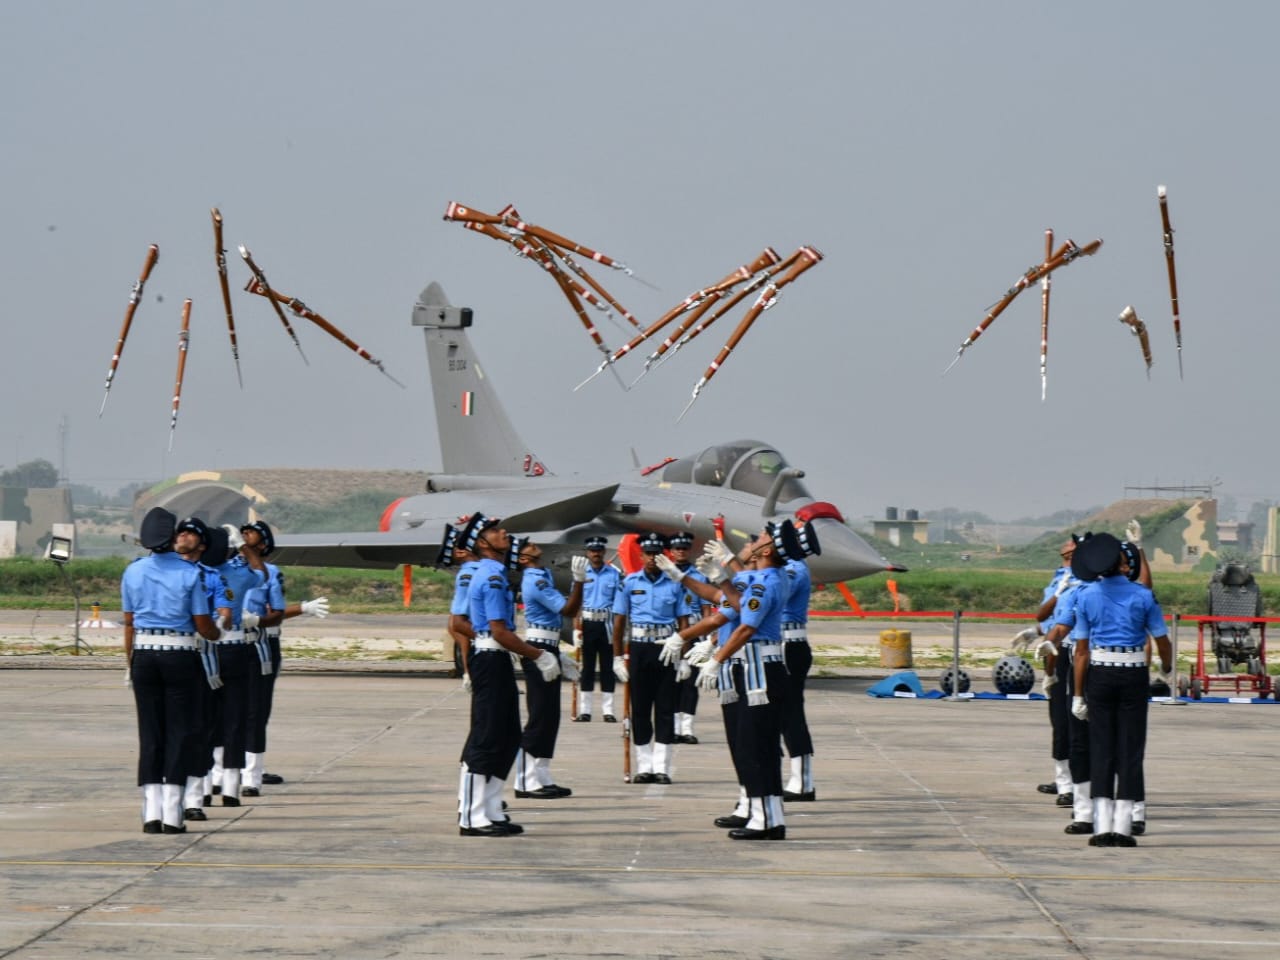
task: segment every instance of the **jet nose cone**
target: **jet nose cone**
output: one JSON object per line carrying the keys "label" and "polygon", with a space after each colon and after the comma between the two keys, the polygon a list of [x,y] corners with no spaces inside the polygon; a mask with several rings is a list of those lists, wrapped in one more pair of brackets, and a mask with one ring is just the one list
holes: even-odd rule
{"label": "jet nose cone", "polygon": [[822,551],[820,555],[808,557],[807,562],[811,575],[815,581],[833,583],[887,571],[905,572],[905,567],[893,563],[881,555],[846,525],[836,520],[824,518],[812,521]]}

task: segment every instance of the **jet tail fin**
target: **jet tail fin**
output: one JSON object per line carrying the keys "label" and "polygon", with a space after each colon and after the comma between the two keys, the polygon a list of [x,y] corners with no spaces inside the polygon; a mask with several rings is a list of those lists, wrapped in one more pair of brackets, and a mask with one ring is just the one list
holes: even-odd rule
{"label": "jet tail fin", "polygon": [[442,456],[442,473],[534,477],[550,473],[517,434],[480,363],[467,333],[473,318],[471,309],[452,306],[439,283],[432,282],[422,291],[412,313],[412,325],[424,328],[430,377]]}

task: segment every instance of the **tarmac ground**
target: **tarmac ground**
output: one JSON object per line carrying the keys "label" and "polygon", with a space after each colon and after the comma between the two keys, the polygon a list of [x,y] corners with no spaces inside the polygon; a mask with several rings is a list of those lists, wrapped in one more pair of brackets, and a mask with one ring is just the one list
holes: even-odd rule
{"label": "tarmac ground", "polygon": [[1272,957],[1280,946],[1273,910],[1280,878],[1280,803],[1275,795],[1277,705],[1152,705],[1147,765],[1149,828],[1135,849],[1097,848],[1062,832],[1070,815],[1034,788],[1052,775],[1043,701],[934,701],[868,698],[869,677],[843,676],[811,680],[807,701],[816,754],[817,802],[788,804],[786,841],[731,841],[711,820],[730,811],[736,792],[716,706],[705,698],[696,721],[700,744],[677,746],[671,786],[623,783],[620,725],[564,722],[553,770],[574,796],[555,801],[509,800],[522,837],[459,837],[456,822],[457,761],[467,725],[468,695],[442,671],[392,674],[376,669],[282,673],[266,765],[287,781],[237,808],[215,805],[183,835],[141,833],[133,703],[119,669],[31,669],[6,659],[0,678],[4,760],[0,771],[0,957],[700,957],[1199,958]]}

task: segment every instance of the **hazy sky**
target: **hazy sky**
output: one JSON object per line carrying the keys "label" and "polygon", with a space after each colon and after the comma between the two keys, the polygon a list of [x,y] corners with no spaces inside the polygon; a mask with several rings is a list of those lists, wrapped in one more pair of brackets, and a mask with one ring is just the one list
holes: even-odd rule
{"label": "hazy sky", "polygon": [[[0,4],[0,83],[4,92],[0,249],[6,360],[0,382],[0,465],[59,456],[59,420],[69,420],[68,475],[105,489],[194,469],[257,466],[438,469],[440,463],[421,335],[408,321],[417,292],[431,279],[477,314],[472,336],[519,431],[556,473],[627,469],[632,446],[645,464],[744,436],[771,442],[807,473],[811,491],[856,518],[896,507],[974,507],[1000,520],[1120,499],[1126,486],[1213,482],[1243,503],[1274,497],[1280,447],[1268,438],[1279,332],[1274,304],[1279,7],[1268,3],[700,3],[53,2]],[[549,277],[493,242],[440,219],[450,199],[493,212],[512,201],[526,218],[623,259],[661,292],[603,270],[596,276],[644,321],[772,245],[783,254],[809,243],[827,255],[760,320],[682,423],[674,423],[698,376],[742,313],[732,314],[627,395],[607,376],[573,394],[599,358]],[[1046,227],[1081,243],[1102,236],[1103,250],[1054,274],[1047,402],[1039,401],[1039,290],[1025,292],[945,378],[940,373],[989,306],[1042,254]],[[247,243],[276,288],[300,297],[385,362],[404,390],[304,321],[295,321],[311,366],[305,366],[265,301],[248,295],[236,244]],[[245,387],[237,388],[212,257],[211,204],[224,213]],[[1182,300],[1185,380],[1178,380],[1156,191],[1168,184]],[[150,242],[161,249],[101,420],[102,387],[131,286]],[[182,410],[172,453],[166,451],[181,301],[195,300]],[[1148,322],[1156,364],[1147,380],[1137,342],[1115,318],[1128,303]],[[600,328],[614,346],[624,335],[604,320]]]}

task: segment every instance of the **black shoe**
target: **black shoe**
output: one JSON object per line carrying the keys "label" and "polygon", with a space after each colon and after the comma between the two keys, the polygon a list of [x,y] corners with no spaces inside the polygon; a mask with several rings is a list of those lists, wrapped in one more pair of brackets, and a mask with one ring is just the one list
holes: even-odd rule
{"label": "black shoe", "polygon": [[184,810],[184,819],[191,821],[207,821],[207,816],[201,808],[189,808]]}
{"label": "black shoe", "polygon": [[787,802],[810,802],[816,800],[816,790],[812,790],[800,792],[783,791],[783,800]]}
{"label": "black shoe", "polygon": [[632,782],[635,783],[651,783],[656,782],[656,775],[652,773],[639,773],[634,776]]}
{"label": "black shoe", "polygon": [[661,784],[672,784],[672,779],[668,774],[662,773],[656,773],[652,775],[653,777],[653,782]]}
{"label": "black shoe", "polygon": [[603,721],[607,723],[616,723],[617,721],[615,716],[611,714],[603,714]]}
{"label": "black shoe", "polygon": [[1139,836],[1145,834],[1145,828],[1146,826],[1145,821],[1133,821],[1131,825],[1131,836]]}
{"label": "black shoe", "polygon": [[1038,792],[1046,794],[1056,794],[1058,791],[1056,783],[1041,783],[1036,788]]}
{"label": "black shoe", "polygon": [[503,828],[510,834],[514,835],[524,833],[523,828],[520,824],[514,823],[509,817],[502,820],[493,822],[495,826]]}
{"label": "black shoe", "polygon": [[1064,828],[1064,833],[1071,835],[1088,835],[1093,834],[1094,830],[1092,822],[1073,821]]}
{"label": "black shoe", "polygon": [[571,789],[552,784],[540,787],[536,790],[530,791],[515,790],[515,796],[520,799],[557,799],[572,795]]}
{"label": "black shoe", "polygon": [[1112,833],[1098,834],[1091,837],[1089,841],[1089,846],[1104,847],[1110,847],[1115,846],[1115,839],[1116,835]]}
{"label": "black shoe", "polygon": [[731,839],[740,840],[785,840],[785,825],[780,825],[762,830],[756,830],[748,828],[731,829],[728,834]]}
{"label": "black shoe", "polygon": [[745,827],[749,821],[748,818],[736,815],[718,816],[714,821],[714,825],[719,828],[729,829]]}
{"label": "black shoe", "polygon": [[243,787],[240,792],[241,797],[260,797],[260,789],[255,787]]}
{"label": "black shoe", "polygon": [[143,834],[158,834],[162,833],[162,823],[160,820],[144,821],[143,828]]}
{"label": "black shoe", "polygon": [[1137,841],[1133,836],[1114,833],[1111,834],[1112,842],[1112,846],[1121,847],[1137,847]]}
{"label": "black shoe", "polygon": [[589,714],[581,714],[574,717],[572,722],[590,722],[592,718]]}
{"label": "black shoe", "polygon": [[217,795],[221,794],[222,790],[221,786],[217,785],[213,785],[211,788],[212,795]]}
{"label": "black shoe", "polygon": [[1058,795],[1056,801],[1056,805],[1063,807],[1069,807],[1074,805],[1074,793],[1064,793]]}
{"label": "black shoe", "polygon": [[459,832],[460,836],[470,836],[493,837],[508,836],[515,835],[516,832],[511,830],[500,824],[490,824],[482,827],[459,827]]}
{"label": "black shoe", "polygon": [[699,741],[697,736],[681,734],[675,736],[675,742],[686,744],[697,744]]}
{"label": "black shoe", "polygon": [[229,796],[222,796],[222,806],[227,807],[238,807],[241,805],[241,801],[237,798]]}
{"label": "black shoe", "polygon": [[174,826],[166,823],[162,825],[162,833],[167,834],[178,834],[185,833],[187,828],[185,824],[178,826]]}
{"label": "black shoe", "polygon": [[283,776],[267,772],[262,775],[262,784],[277,785],[285,783]]}
{"label": "black shoe", "polygon": [[207,794],[202,797],[202,806],[207,807],[212,806],[212,795]]}

